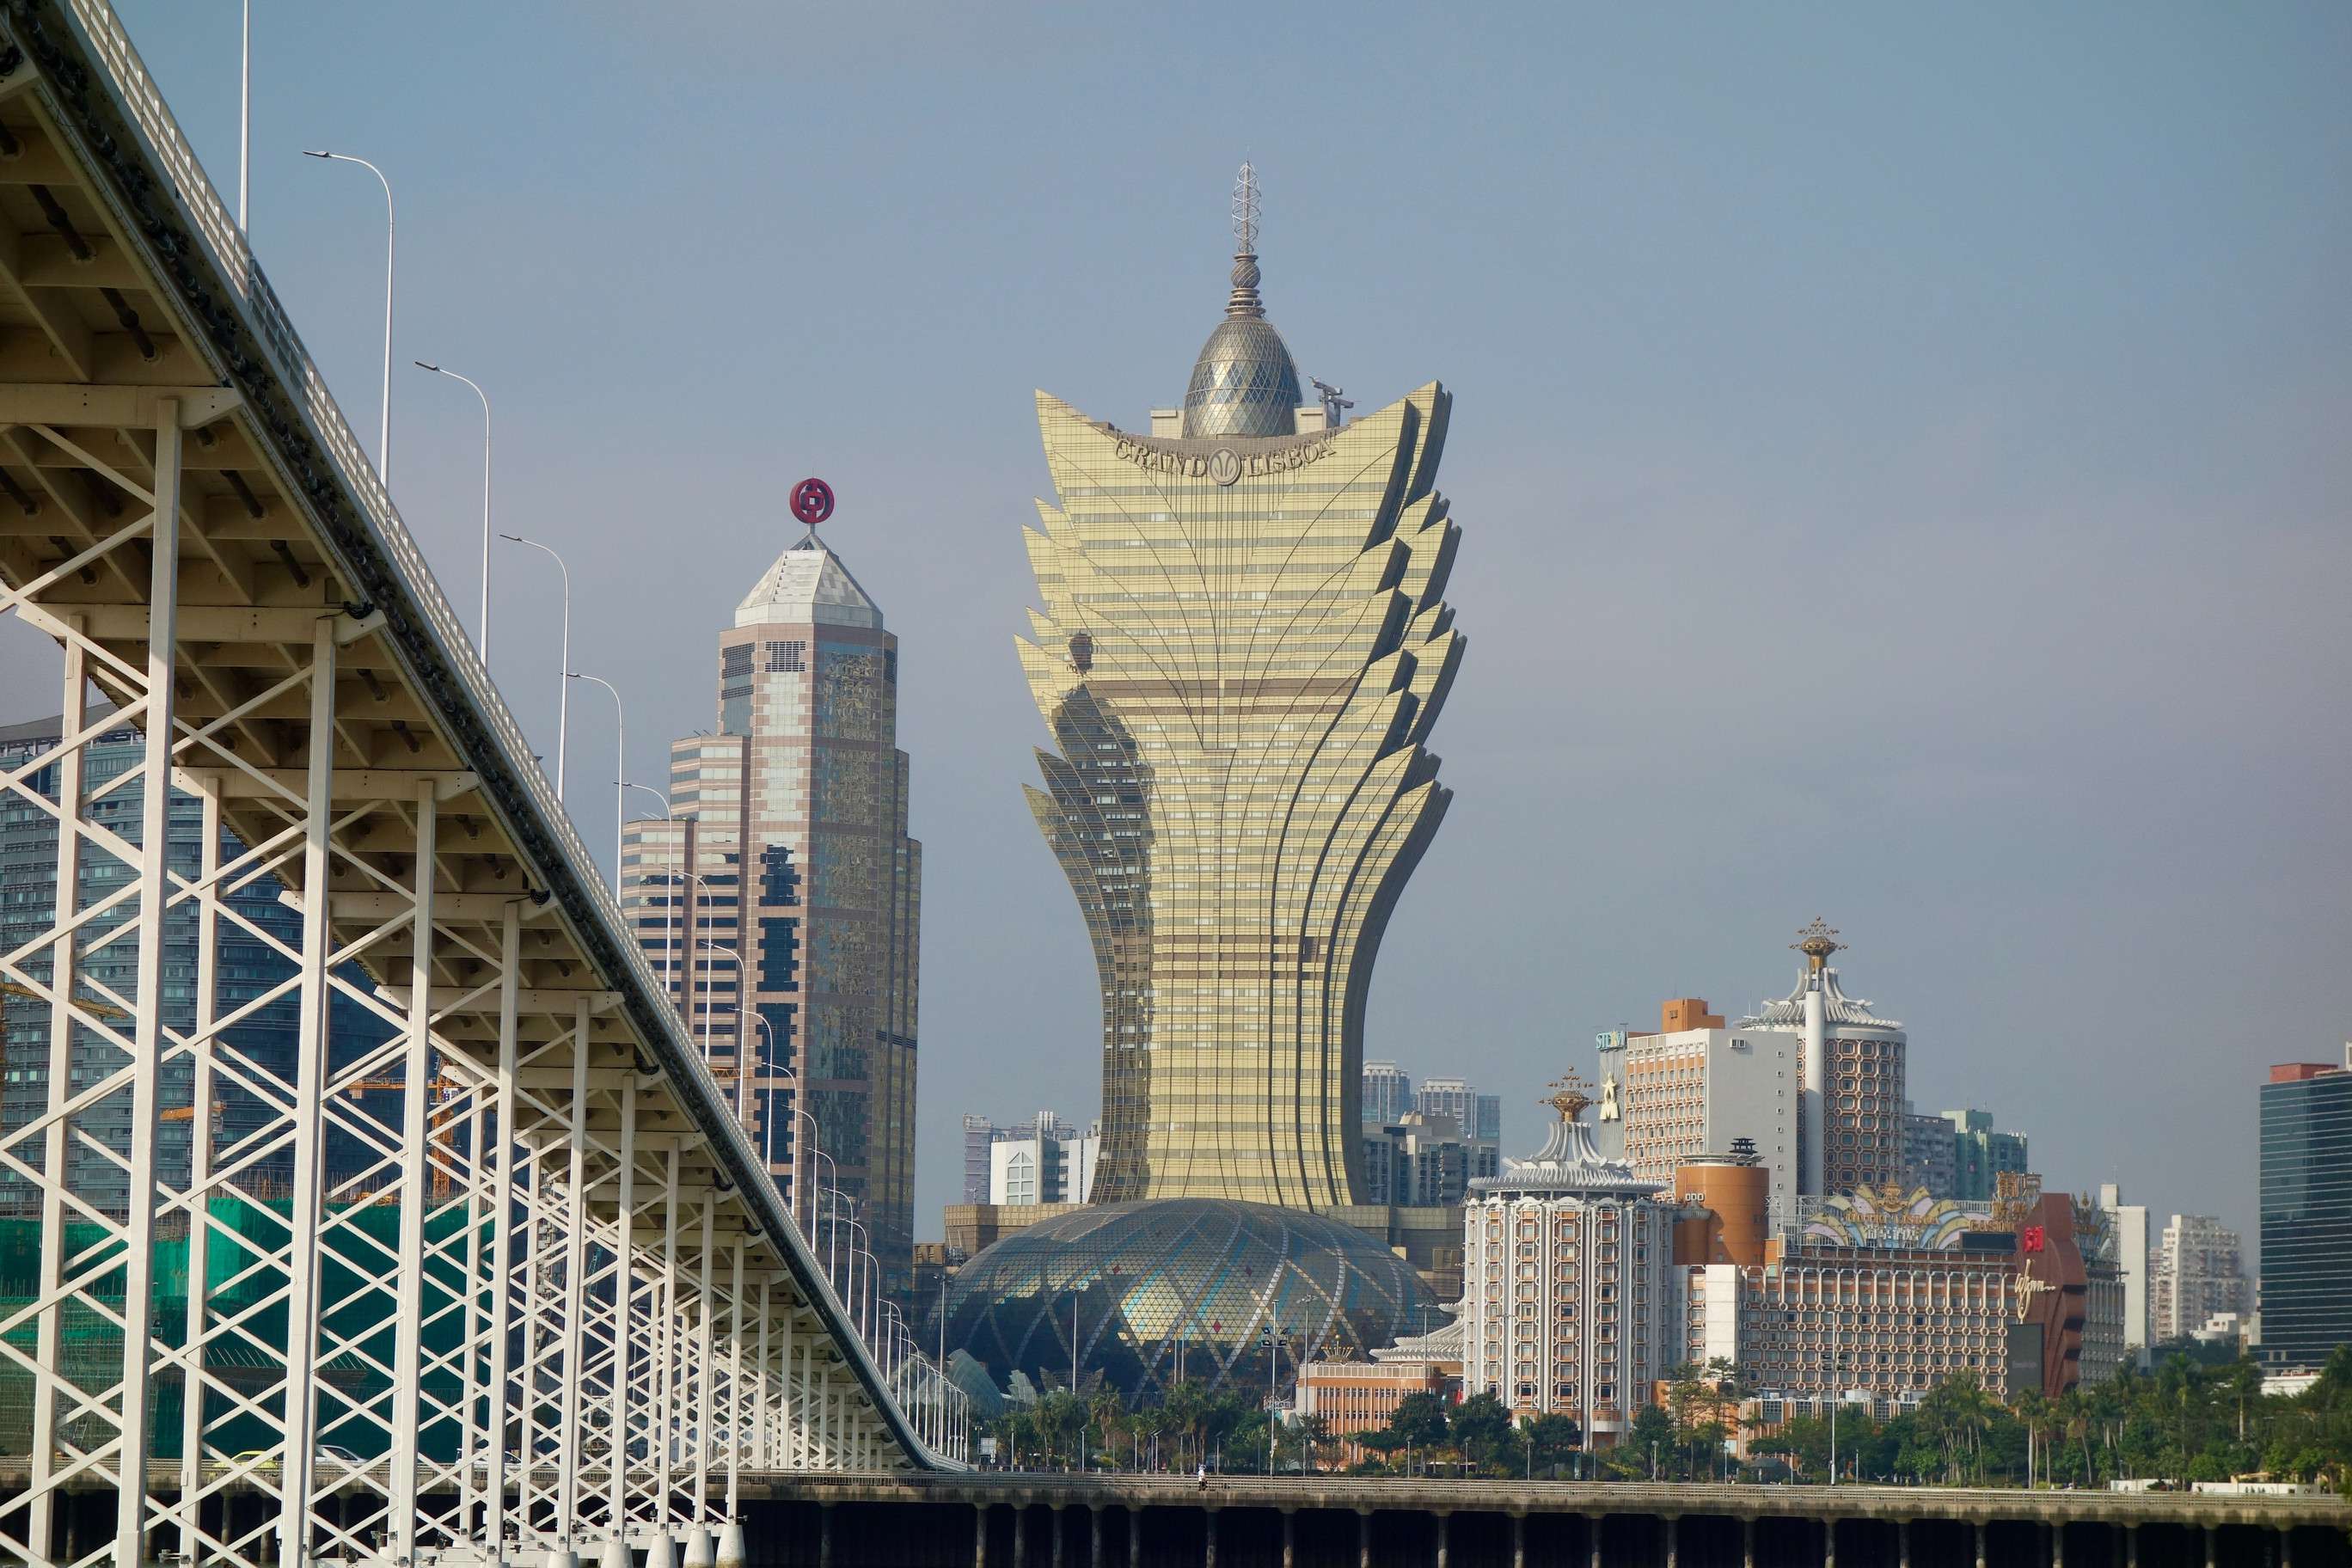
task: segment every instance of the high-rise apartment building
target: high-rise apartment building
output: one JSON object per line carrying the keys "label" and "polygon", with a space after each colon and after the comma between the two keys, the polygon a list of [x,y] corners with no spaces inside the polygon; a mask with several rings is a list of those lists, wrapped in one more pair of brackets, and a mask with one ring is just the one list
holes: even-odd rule
{"label": "high-rise apartment building", "polygon": [[2123,1293],[2122,1344],[2127,1352],[2143,1352],[2149,1343],[2150,1246],[2147,1206],[2122,1203],[2117,1184],[2103,1184],[2098,1190],[2097,1205],[2110,1215],[2116,1237],[2115,1254]]}
{"label": "high-rise apartment building", "polygon": [[1099,1128],[1082,1131],[1048,1110],[1016,1127],[995,1129],[988,1149],[989,1176],[981,1202],[1011,1206],[1085,1203],[1093,1178],[1099,1145]]}
{"label": "high-rise apartment building", "polygon": [[1392,907],[1448,804],[1426,743],[1464,648],[1442,595],[1459,533],[1433,485],[1451,401],[1436,384],[1343,425],[1341,399],[1305,405],[1297,367],[1260,303],[1255,187],[1245,172],[1229,303],[1197,359],[1181,409],[1153,412],[1149,435],[1118,428],[1041,393],[1037,417],[1055,496],[1026,539],[1042,603],[1018,648],[1033,695],[1059,750],[1039,754],[1045,787],[1028,791],[1033,813],[1067,877],[1091,936],[1102,1005],[1104,1146],[1093,1196],[1101,1203],[1193,1195],[1326,1209],[1357,1201],[1364,1013],[1373,958]]}
{"label": "high-rise apartment building", "polygon": [[2245,1313],[2247,1305],[2239,1234],[2210,1215],[2174,1215],[2164,1231],[2152,1268],[2150,1313],[2152,1337],[2158,1345],[2190,1336],[2217,1313]]}
{"label": "high-rise apartment building", "polygon": [[2336,1347],[2352,1342],[2352,1042],[2347,1042],[2342,1065],[2297,1063],[2275,1066],[2260,1089],[2261,1309],[2262,1355],[2280,1367],[2318,1368]]}
{"label": "high-rise apartment building", "polygon": [[[898,649],[879,608],[813,531],[762,574],[719,636],[715,730],[672,742],[668,819],[629,822],[623,835],[622,908],[781,1184],[817,1168],[855,1204],[887,1275],[904,1273],[911,1255],[920,846],[908,835],[908,761],[895,744]],[[805,1133],[829,1163],[802,1158]]]}
{"label": "high-rise apartment building", "polygon": [[1906,1100],[1903,1118],[1904,1184],[1909,1189],[1925,1189],[1937,1199],[1956,1196],[1957,1172],[1955,1130],[1945,1116],[1915,1113]]}
{"label": "high-rise apartment building", "polygon": [[1749,1140],[1759,1163],[1766,1169],[1769,1212],[1783,1222],[1793,1216],[1797,1178],[1799,1081],[1797,1037],[1778,1029],[1728,1028],[1702,998],[1684,997],[1664,1002],[1658,1032],[1610,1031],[1600,1037],[1600,1125],[1604,1152],[1620,1152],[1639,1176],[1663,1186],[1671,1184],[1683,1162],[1729,1152],[1736,1140]]}
{"label": "high-rise apartment building", "polygon": [[1963,1201],[1988,1201],[1999,1195],[2000,1176],[2005,1173],[2023,1173],[2030,1170],[2029,1145],[2026,1134],[1995,1130],[1990,1111],[1970,1109],[1944,1111],[1941,1117],[1952,1132],[1954,1175],[1951,1196]]}
{"label": "high-rise apartment building", "polygon": [[1363,1125],[1360,1200],[1364,1205],[1456,1206],[1463,1202],[1474,1175],[1473,1152],[1452,1118],[1408,1110],[1391,1123]]}
{"label": "high-rise apartment building", "polygon": [[1491,1177],[1500,1173],[1501,1096],[1478,1093],[1465,1079],[1455,1078],[1425,1078],[1413,1095],[1412,1109],[1426,1118],[1452,1121],[1466,1150],[1470,1179]]}
{"label": "high-rise apartment building", "polygon": [[1802,1091],[1799,1141],[1800,1194],[1825,1196],[1902,1181],[1907,1037],[1900,1023],[1875,1016],[1869,1002],[1845,995],[1829,957],[1844,947],[1834,931],[1817,918],[1792,946],[1807,959],[1797,990],[1739,1022],[1740,1032],[1769,1030],[1798,1037]]}
{"label": "high-rise apartment building", "polygon": [[1465,1215],[1465,1289],[1461,1311],[1465,1389],[1494,1394],[1516,1414],[1565,1413],[1578,1420],[1591,1438],[1605,1444],[1621,1435],[1659,1376],[1685,1358],[1682,1309],[1673,1262],[1676,1208],[1658,1198],[1659,1185],[1603,1157],[1580,1114],[1591,1101],[1571,1073],[1550,1100],[1559,1114],[1544,1146],[1529,1160],[1507,1162],[1500,1176],[1475,1183]]}
{"label": "high-rise apartment building", "polygon": [[1360,1119],[1367,1127],[1396,1123],[1413,1106],[1412,1083],[1409,1076],[1393,1061],[1373,1061],[1364,1064]]}

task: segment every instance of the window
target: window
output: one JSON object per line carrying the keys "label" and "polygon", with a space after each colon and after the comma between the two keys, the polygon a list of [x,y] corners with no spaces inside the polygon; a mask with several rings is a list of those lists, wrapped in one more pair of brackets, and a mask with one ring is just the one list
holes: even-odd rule
{"label": "window", "polygon": [[807,645],[804,639],[782,640],[764,643],[765,671],[769,673],[794,673],[805,671]]}

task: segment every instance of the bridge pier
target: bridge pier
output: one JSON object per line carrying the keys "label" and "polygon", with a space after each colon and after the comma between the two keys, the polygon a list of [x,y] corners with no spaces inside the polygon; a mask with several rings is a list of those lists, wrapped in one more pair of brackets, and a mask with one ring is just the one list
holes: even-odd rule
{"label": "bridge pier", "polygon": [[2217,1557],[2218,1552],[2218,1528],[2210,1524],[2202,1527],[2204,1545],[2204,1559],[2205,1568],[2218,1568]]}
{"label": "bridge pier", "polygon": [[[1741,1520],[1741,1555],[1742,1568],[1756,1568],[1755,1542],[1755,1519],[1751,1516],[1743,1516]],[[1908,1568],[1907,1562],[1902,1567]]]}
{"label": "bridge pier", "polygon": [[1360,1508],[1358,1511],[1359,1568],[1371,1568],[1370,1527],[1371,1510]]}
{"label": "bridge pier", "polygon": [[[1906,1518],[1898,1518],[1895,1522],[1897,1542],[1897,1568],[1911,1568],[1911,1547],[1910,1521]],[[1753,1568],[1752,1560],[1748,1568]]]}
{"label": "bridge pier", "polygon": [[[1839,1521],[1833,1517],[1822,1521],[1823,1568],[1836,1568],[1837,1525]],[[1670,1559],[1668,1568],[1674,1568]]]}
{"label": "bridge pier", "polygon": [[989,1507],[984,1501],[973,1504],[974,1529],[973,1568],[985,1568],[987,1558],[987,1531]]}
{"label": "bridge pier", "polygon": [[1281,1527],[1281,1568],[1295,1568],[1295,1534],[1296,1525],[1295,1510],[1284,1509],[1280,1512]]}
{"label": "bridge pier", "polygon": [[1588,1557],[1589,1568],[1602,1568],[1602,1536],[1605,1521],[1605,1515],[1593,1514],[1585,1516],[1588,1529]]}
{"label": "bridge pier", "polygon": [[[1214,1568],[1216,1563],[1218,1510],[1211,1506],[1205,1511],[1205,1537],[1203,1568]],[[2212,1568],[2209,1559],[2208,1568]]]}
{"label": "bridge pier", "polygon": [[[1440,1510],[1435,1514],[1435,1568],[1448,1568],[1450,1513]],[[1667,1568],[1674,1568],[1670,1562]]]}
{"label": "bridge pier", "polygon": [[1511,1515],[1511,1568],[1526,1568],[1525,1532],[1526,1518],[1524,1513],[1515,1512]]}
{"label": "bridge pier", "polygon": [[[1677,1568],[1679,1525],[1679,1516],[1669,1514],[1663,1518],[1663,1523],[1665,1568]],[[1834,1568],[1833,1562],[1828,1568]]]}
{"label": "bridge pier", "polygon": [[1101,1568],[1102,1553],[1102,1508],[1098,1505],[1089,1505],[1088,1568]]}
{"label": "bridge pier", "polygon": [[[1987,1568],[1987,1527],[1983,1521],[1976,1521],[1970,1526],[1973,1535],[1975,1568]],[[2210,1561],[2206,1568],[2214,1568]]]}
{"label": "bridge pier", "polygon": [[1053,1568],[1062,1568],[1064,1549],[1064,1534],[1062,1514],[1063,1505],[1057,1502],[1051,1506],[1049,1513],[1049,1527],[1051,1534],[1050,1562]]}

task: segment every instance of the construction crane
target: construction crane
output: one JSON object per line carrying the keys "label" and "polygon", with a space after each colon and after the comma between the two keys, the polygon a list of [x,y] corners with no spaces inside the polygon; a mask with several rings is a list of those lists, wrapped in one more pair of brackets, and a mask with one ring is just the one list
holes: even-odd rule
{"label": "construction crane", "polygon": [[[130,1010],[89,997],[77,998],[74,1005],[80,1010],[97,1016],[121,1019],[131,1017]],[[0,982],[0,1023],[5,1023],[5,997],[13,996],[45,1003],[49,999],[32,988],[12,982]]]}

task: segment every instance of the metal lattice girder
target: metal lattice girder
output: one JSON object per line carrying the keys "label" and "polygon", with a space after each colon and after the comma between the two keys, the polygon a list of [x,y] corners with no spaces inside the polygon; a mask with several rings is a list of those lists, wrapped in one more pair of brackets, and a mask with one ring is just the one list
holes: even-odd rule
{"label": "metal lattice girder", "polygon": [[[928,1363],[860,1342],[351,432],[114,18],[99,0],[0,0],[0,609],[47,633],[61,649],[59,740],[0,776],[0,794],[55,824],[58,900],[48,925],[0,954],[13,1005],[41,1017],[38,1111],[0,1131],[0,1190],[22,1193],[39,1246],[30,1295],[0,1302],[0,1394],[26,1393],[25,1489],[0,1500],[0,1558],[46,1564],[188,1552],[228,1563],[325,1555],[387,1561],[509,1538],[561,1547],[710,1527],[727,1515],[743,1470],[953,1465],[965,1431],[960,1398]],[[111,1535],[66,1540],[59,1499],[96,1485],[118,1497]],[[261,955],[279,976],[227,1002],[219,956],[228,943]],[[141,735],[135,766],[98,778],[90,749],[127,724]],[[291,1052],[261,1048],[247,1025],[290,1008],[299,1020]],[[294,906],[293,932],[254,917],[257,889]],[[192,931],[193,977],[167,974],[167,942]],[[184,1154],[158,1135],[173,1117],[189,1122]]]}

